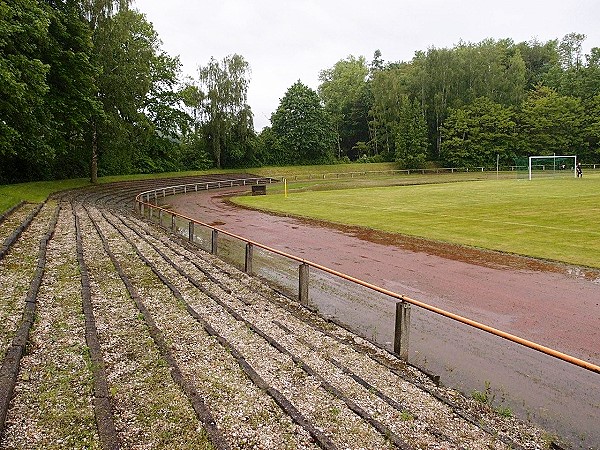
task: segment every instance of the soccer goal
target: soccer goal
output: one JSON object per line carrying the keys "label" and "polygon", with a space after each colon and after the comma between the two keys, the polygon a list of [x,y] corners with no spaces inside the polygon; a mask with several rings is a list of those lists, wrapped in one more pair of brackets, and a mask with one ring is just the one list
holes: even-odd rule
{"label": "soccer goal", "polygon": [[530,156],[528,165],[529,179],[530,180],[534,177],[567,176],[571,176],[576,177],[576,173],[577,157],[574,155],[568,155],[558,156],[555,155],[551,156]]}

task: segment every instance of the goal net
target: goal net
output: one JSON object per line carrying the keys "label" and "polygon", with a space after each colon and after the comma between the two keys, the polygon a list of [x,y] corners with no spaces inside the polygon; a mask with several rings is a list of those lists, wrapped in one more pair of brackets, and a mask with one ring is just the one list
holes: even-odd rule
{"label": "goal net", "polygon": [[528,176],[530,181],[532,178],[549,177],[576,177],[576,173],[577,157],[574,155],[555,156],[530,156],[528,164]]}

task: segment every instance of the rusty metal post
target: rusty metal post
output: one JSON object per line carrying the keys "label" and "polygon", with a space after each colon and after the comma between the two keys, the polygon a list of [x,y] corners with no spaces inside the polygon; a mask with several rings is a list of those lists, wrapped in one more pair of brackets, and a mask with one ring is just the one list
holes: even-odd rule
{"label": "rusty metal post", "polygon": [[252,273],[253,248],[253,246],[250,242],[246,244],[245,255],[245,272],[251,275]]}
{"label": "rusty metal post", "polygon": [[217,255],[218,249],[218,231],[215,229],[213,229],[212,232],[212,237],[211,252],[213,255]]}
{"label": "rusty metal post", "polygon": [[308,305],[309,295],[309,265],[304,263],[299,266],[299,289],[298,298],[299,302],[303,305]]}
{"label": "rusty metal post", "polygon": [[396,302],[395,332],[394,341],[394,352],[399,355],[404,362],[408,361],[408,356],[410,324],[410,317],[411,305],[405,301]]}
{"label": "rusty metal post", "polygon": [[194,242],[195,226],[195,225],[193,221],[189,221],[188,230],[188,237],[189,241]]}

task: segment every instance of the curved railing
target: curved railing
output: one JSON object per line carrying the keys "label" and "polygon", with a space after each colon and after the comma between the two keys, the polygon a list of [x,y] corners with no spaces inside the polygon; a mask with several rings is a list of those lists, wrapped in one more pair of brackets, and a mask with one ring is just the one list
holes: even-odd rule
{"label": "curved railing", "polygon": [[261,178],[246,178],[222,181],[198,182],[154,189],[139,193],[136,197],[136,209],[139,214],[151,220],[157,218],[162,226],[166,215],[171,217],[171,230],[176,231],[176,219],[188,223],[187,238],[194,242],[196,225],[210,230],[211,237],[210,250],[213,254],[218,254],[218,235],[223,235],[245,244],[244,270],[252,275],[253,269],[253,250],[257,248],[299,264],[298,296],[299,302],[306,305],[308,301],[309,268],[313,268],[353,284],[396,300],[396,316],[395,321],[394,352],[406,361],[408,357],[408,346],[410,322],[410,304],[436,314],[534,350],[590,371],[600,374],[600,366],[528,340],[442,309],[356,278],[309,260],[293,255],[175,212],[158,204],[158,199],[173,195],[227,187],[261,185],[283,180],[282,178],[265,177]]}

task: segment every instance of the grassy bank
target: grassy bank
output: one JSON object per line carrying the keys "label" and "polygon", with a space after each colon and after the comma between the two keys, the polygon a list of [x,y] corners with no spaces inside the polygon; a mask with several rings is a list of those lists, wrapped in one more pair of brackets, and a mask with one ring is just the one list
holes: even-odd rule
{"label": "grassy bank", "polygon": [[[204,174],[249,172],[261,176],[297,176],[308,178],[312,176],[320,176],[324,173],[340,172],[347,173],[355,171],[382,171],[395,169],[395,165],[391,163],[378,163],[374,164],[344,164],[316,166],[267,167],[243,169],[227,169],[221,170],[213,169],[205,171],[195,171],[134,175],[99,177],[99,183],[106,183],[119,181],[138,180],[200,175]],[[35,202],[42,202],[52,193],[68,189],[84,187],[92,185],[87,178],[65,180],[32,182],[7,185],[0,185],[0,214],[21,201]]]}
{"label": "grassy bank", "polygon": [[[42,181],[4,185],[0,185],[0,214],[19,202],[24,201],[36,203],[44,201],[50,194],[64,190],[92,186],[88,179],[81,178],[76,179],[49,181]],[[186,176],[195,176],[201,174],[217,173],[240,172],[231,170],[212,170],[208,171],[200,171],[178,172],[155,174],[127,175],[119,176],[110,176],[98,178],[100,184],[120,181],[125,181],[151,179]]]}

